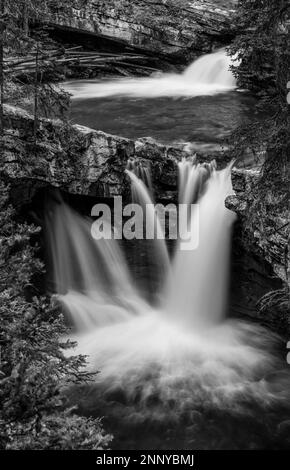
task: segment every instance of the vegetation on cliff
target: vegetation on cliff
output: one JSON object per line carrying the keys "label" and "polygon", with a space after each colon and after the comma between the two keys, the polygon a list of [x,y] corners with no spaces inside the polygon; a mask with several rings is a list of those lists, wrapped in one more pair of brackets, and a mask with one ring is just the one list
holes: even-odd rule
{"label": "vegetation on cliff", "polygon": [[[3,180],[0,184],[0,313],[1,317],[0,336],[0,447],[6,449],[103,449],[109,445],[111,437],[104,432],[100,420],[85,418],[76,414],[74,409],[68,409],[62,390],[74,383],[84,383],[92,377],[85,370],[85,357],[68,355],[73,343],[61,340],[67,332],[63,318],[56,304],[36,290],[33,279],[43,273],[43,263],[37,257],[37,248],[32,241],[40,228],[17,221],[14,209],[9,205],[8,189]],[[239,32],[229,51],[240,59],[240,64],[234,70],[240,86],[254,91],[260,97],[259,106],[265,117],[240,128],[233,136],[236,158],[250,150],[259,158],[262,154],[266,156],[258,184],[247,197],[249,210],[246,222],[251,228],[251,233],[258,232],[262,238],[259,243],[267,250],[276,243],[279,251],[276,255],[285,258],[285,268],[287,272],[287,223],[290,141],[290,108],[287,100],[290,65],[289,44],[289,2],[285,0],[243,0],[238,3],[236,27]],[[34,146],[33,154],[41,164],[40,147],[47,153],[39,128],[40,115],[62,115],[67,107],[68,97],[44,80],[44,73],[56,72],[55,55],[62,55],[62,50],[48,38],[45,29],[40,28],[31,35],[29,25],[31,19],[35,24],[46,14],[57,8],[70,8],[71,1],[57,2],[53,0],[0,0],[0,70],[1,92],[0,115],[0,139],[5,138],[3,126],[3,104],[8,97],[10,102],[24,103],[25,108],[34,112],[34,132],[28,136]],[[7,73],[4,57],[8,54],[26,57],[28,53],[35,62],[35,72],[24,74],[21,78],[12,71]],[[271,292],[260,302],[261,311],[267,311],[268,307],[286,310],[287,304],[286,297],[288,291]],[[171,3],[172,12],[177,14],[179,2]],[[6,138],[16,140],[15,133]],[[0,162],[5,146],[1,146]],[[67,140],[70,130],[65,128]],[[37,146],[37,138],[42,144]],[[79,150],[77,141],[75,147]]]}
{"label": "vegetation on cliff", "polygon": [[104,433],[100,420],[87,419],[76,415],[72,409],[66,409],[66,402],[61,390],[73,383],[84,383],[93,377],[85,369],[86,359],[81,356],[69,356],[67,350],[73,346],[72,341],[60,339],[68,333],[58,307],[48,297],[40,295],[33,282],[33,278],[41,276],[44,264],[37,258],[37,246],[33,246],[31,239],[40,229],[34,226],[17,222],[13,208],[8,204],[8,190],[4,183],[0,181],[0,314],[1,318],[0,337],[1,354],[0,371],[0,448],[9,449],[104,449],[112,438]]}
{"label": "vegetation on cliff", "polygon": [[[46,0],[42,1],[36,0],[1,0],[0,7],[0,70],[1,92],[0,115],[0,134],[3,135],[3,103],[7,101],[11,104],[16,103],[34,114],[35,124],[34,141],[37,137],[38,121],[40,116],[50,117],[59,116],[64,117],[69,103],[69,96],[54,84],[50,83],[51,78],[61,77],[61,68],[56,59],[63,55],[63,48],[49,38],[47,26],[38,26],[44,16],[55,10],[67,11],[70,7],[70,2],[55,2],[55,0]],[[20,73],[19,68],[29,57],[34,67],[26,66]],[[30,28],[33,24],[33,32]]]}
{"label": "vegetation on cliff", "polygon": [[[34,226],[19,222],[15,212],[9,202],[9,192],[5,182],[1,176],[0,187],[0,312],[1,319],[0,336],[0,449],[103,449],[107,447],[112,438],[104,432],[100,419],[88,419],[77,415],[74,410],[67,407],[63,391],[70,384],[87,382],[93,377],[85,371],[86,362],[84,357],[69,355],[68,349],[74,346],[72,342],[62,339],[68,332],[58,306],[53,304],[50,298],[41,294],[35,286],[34,279],[42,275],[44,267],[42,262],[37,258],[37,248],[32,241],[40,229]],[[7,146],[2,141],[11,138],[17,140],[15,135],[5,135],[3,109],[3,103],[7,98],[26,101],[34,110],[34,129],[30,137],[36,153],[38,136],[39,116],[52,109],[53,113],[65,110],[66,98],[46,82],[42,81],[44,67],[41,61],[42,48],[53,47],[43,29],[36,32],[31,36],[29,30],[29,20],[36,20],[49,8],[56,4],[49,0],[42,1],[34,0],[1,0],[0,9],[0,73],[1,87],[0,126],[1,150],[0,165],[2,166]],[[36,65],[35,73],[22,77],[23,82],[12,73],[6,73],[5,56],[10,53],[21,55],[33,54]],[[53,60],[50,67],[54,67]]]}
{"label": "vegetation on cliff", "polygon": [[[240,87],[252,90],[259,98],[259,119],[253,119],[249,125],[241,126],[232,137],[235,148],[235,157],[239,158],[247,152],[252,152],[257,160],[261,159],[262,167],[260,177],[256,186],[252,188],[251,194],[245,195],[248,209],[245,223],[252,234],[259,234],[259,244],[266,253],[272,252],[273,259],[284,265],[284,273],[280,276],[287,281],[289,274],[289,255],[288,251],[289,221],[290,131],[290,106],[287,98],[290,79],[290,6],[288,0],[241,0],[238,4],[236,22],[239,33],[229,49],[230,53],[236,56],[240,61],[239,65],[233,68]],[[265,311],[267,305],[275,309],[282,307],[287,310],[289,294],[289,287],[285,292],[268,294],[266,299],[262,299],[262,310]]]}
{"label": "vegetation on cliff", "polygon": [[240,62],[233,70],[241,87],[255,92],[260,98],[259,106],[263,114],[264,118],[251,123],[247,128],[242,127],[237,134],[237,148],[241,154],[249,146],[256,155],[266,146],[266,160],[264,170],[278,168],[281,172],[285,171],[290,148],[290,109],[287,100],[288,89],[287,84],[290,79],[290,56],[289,52],[290,40],[290,6],[288,0],[279,0],[274,2],[270,0],[244,0],[239,2],[236,21],[239,26],[239,33],[229,49],[230,53],[236,56]]}

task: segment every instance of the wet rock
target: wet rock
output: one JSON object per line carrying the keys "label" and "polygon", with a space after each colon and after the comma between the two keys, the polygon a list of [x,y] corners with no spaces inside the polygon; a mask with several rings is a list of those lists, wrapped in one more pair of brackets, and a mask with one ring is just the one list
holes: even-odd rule
{"label": "wet rock", "polygon": [[281,422],[278,426],[278,432],[279,436],[287,437],[290,441],[290,420],[288,420]]}
{"label": "wet rock", "polygon": [[281,211],[277,202],[277,205],[273,197],[268,205],[267,211],[259,216],[253,209],[257,195],[256,192],[257,183],[259,178],[259,171],[255,169],[234,169],[232,172],[232,178],[235,195],[231,196],[226,199],[226,207],[236,212],[243,228],[241,234],[242,244],[247,251],[258,257],[262,257],[271,265],[276,276],[281,279],[286,283],[288,282],[288,266],[289,262],[288,255],[289,218],[286,212]]}
{"label": "wet rock", "polygon": [[235,12],[236,0],[199,0],[195,1],[185,0],[133,0],[87,0],[84,4],[83,0],[76,0],[69,12],[57,11],[50,21],[59,27],[69,27],[81,31],[107,36],[157,55],[165,55],[175,61],[184,62],[190,60],[203,53],[210,52],[212,48],[227,44],[234,33],[232,19]]}
{"label": "wet rock", "polygon": [[[17,204],[23,204],[30,201],[38,190],[42,187],[52,186],[73,194],[88,195],[99,197],[129,196],[130,192],[129,180],[126,176],[125,169],[129,158],[137,159],[147,166],[151,168],[153,185],[156,200],[175,201],[177,194],[177,162],[191,154],[182,145],[177,147],[160,145],[150,138],[135,141],[112,135],[82,126],[66,126],[63,122],[41,119],[37,145],[32,144],[33,128],[33,117],[21,109],[5,105],[5,125],[7,129],[5,139],[5,154],[2,167],[2,174],[10,180]],[[252,201],[253,189],[256,185],[259,174],[256,170],[234,169],[231,174],[235,194],[226,200],[226,206],[237,213],[239,218],[239,229],[234,244],[239,247],[255,265],[261,260],[269,265],[270,275],[287,283],[287,241],[288,227],[284,215],[275,210],[275,205],[270,206],[263,223],[256,217],[255,222],[249,225],[248,216]],[[210,157],[206,155],[198,155],[198,161],[207,161]],[[220,158],[217,161],[219,169],[227,163]]]}
{"label": "wet rock", "polygon": [[242,213],[246,210],[247,206],[246,202],[241,200],[236,196],[229,196],[226,202],[227,208],[237,213]]}
{"label": "wet rock", "polygon": [[[177,162],[190,154],[181,146],[176,147],[160,145],[150,138],[141,139],[135,141],[106,133],[79,125],[69,126],[58,120],[41,119],[36,147],[32,142],[33,130],[33,117],[21,109],[10,106],[5,106],[5,125],[7,129],[5,144],[5,157],[2,170],[14,183],[25,181],[32,189],[26,193],[33,197],[33,189],[37,182],[59,188],[69,193],[102,197],[125,196],[129,194],[129,181],[125,174],[125,170],[128,159],[133,158],[138,160],[151,169],[153,183],[156,193],[156,199],[176,200],[177,178]],[[208,161],[208,156],[200,155],[199,161]],[[25,203],[25,198],[21,198],[21,202]]]}
{"label": "wet rock", "polygon": [[5,142],[5,158],[3,163],[2,172],[15,182],[24,180],[34,186],[36,181],[41,182],[45,185],[49,184],[75,194],[93,195],[102,197],[106,196],[111,197],[121,194],[126,186],[124,170],[128,159],[136,154],[134,142],[117,136],[113,136],[81,126],[68,127],[60,121],[53,121],[45,119],[41,119],[37,145],[32,145],[30,138],[33,134],[33,117],[24,111],[10,106],[5,106],[5,125],[9,130],[6,135]]}

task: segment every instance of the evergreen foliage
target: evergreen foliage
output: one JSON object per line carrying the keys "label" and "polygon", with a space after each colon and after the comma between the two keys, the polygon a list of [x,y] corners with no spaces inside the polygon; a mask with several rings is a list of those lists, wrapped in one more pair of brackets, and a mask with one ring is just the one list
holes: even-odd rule
{"label": "evergreen foliage", "polygon": [[37,247],[32,245],[31,238],[40,230],[36,226],[16,222],[14,209],[8,204],[8,189],[2,180],[0,187],[0,314],[1,321],[0,330],[1,361],[0,366],[0,448],[5,449],[104,449],[109,444],[111,437],[105,434],[100,421],[77,416],[73,410],[67,409],[65,399],[62,390],[69,385],[83,383],[93,378],[85,369],[85,356],[69,356],[67,350],[75,345],[70,340],[61,340],[67,332],[63,319],[57,306],[47,297],[39,295],[32,282],[33,276],[39,276],[43,271],[43,263],[36,257]]}
{"label": "evergreen foliage", "polygon": [[290,5],[288,0],[239,0],[236,20],[238,35],[228,51],[239,60],[239,66],[232,67],[240,87],[253,91],[259,98],[259,118],[248,126],[242,126],[234,136],[236,157],[240,157],[249,147],[257,156],[266,149],[266,159],[264,167],[264,175],[267,176],[270,170],[272,176],[284,177],[288,168],[290,149],[290,108],[287,99],[288,90],[287,85],[290,80]]}
{"label": "evergreen foliage", "polygon": [[[252,119],[250,124],[241,125],[231,137],[231,142],[234,146],[234,157],[241,158],[250,150],[261,167],[260,178],[249,194],[245,194],[248,209],[244,228],[250,227],[250,233],[258,232],[261,236],[260,245],[268,248],[270,242],[279,247],[279,257],[285,260],[285,274],[286,280],[289,272],[289,195],[290,167],[290,102],[289,98],[290,76],[290,0],[239,0],[236,21],[237,35],[228,52],[240,61],[233,68],[239,87],[252,91],[258,98],[258,117]],[[261,312],[268,310],[282,310],[289,320],[289,285],[284,289],[269,293],[263,298],[258,306]]]}

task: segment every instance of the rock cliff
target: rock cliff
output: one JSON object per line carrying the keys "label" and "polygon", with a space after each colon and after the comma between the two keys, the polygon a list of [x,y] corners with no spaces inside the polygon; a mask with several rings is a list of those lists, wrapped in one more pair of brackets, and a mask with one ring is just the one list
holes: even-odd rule
{"label": "rock cliff", "polygon": [[132,46],[137,46],[157,55],[165,55],[177,61],[186,62],[193,59],[203,53],[210,52],[212,48],[227,44],[234,33],[232,20],[235,10],[236,0],[136,0],[74,0],[68,13],[57,11],[50,21],[59,28],[73,28],[77,30],[110,37],[124,42]]}
{"label": "rock cliff", "polygon": [[[52,185],[70,193],[103,197],[111,197],[121,194],[125,195],[128,190],[129,183],[124,171],[129,158],[138,159],[151,169],[156,194],[158,198],[171,199],[175,197],[177,172],[176,163],[184,156],[188,156],[188,152],[182,148],[159,145],[153,140],[149,138],[134,141],[78,125],[66,126],[62,121],[45,119],[40,120],[37,145],[32,144],[34,125],[33,117],[19,108],[11,106],[5,106],[5,125],[7,130],[5,144],[6,148],[2,171],[15,183],[19,182],[24,192],[20,200],[30,199],[34,187],[41,185]],[[220,157],[220,166],[225,165],[227,157],[215,154],[199,155],[199,161],[209,161],[216,157]]]}
{"label": "rock cliff", "polygon": [[[142,139],[134,141],[77,125],[67,127],[63,122],[41,119],[37,147],[32,143],[33,129],[33,117],[23,110],[10,106],[5,106],[5,123],[7,130],[5,144],[6,149],[1,173],[10,180],[13,188],[17,190],[17,200],[21,203],[28,202],[40,187],[53,186],[71,194],[88,195],[98,197],[110,197],[129,194],[129,181],[124,172],[129,158],[140,160],[145,166],[150,166],[157,199],[171,200],[176,198],[177,169],[176,164],[184,156],[189,156],[182,148],[162,146],[150,139]],[[286,264],[287,248],[287,224],[283,217],[270,211],[267,220],[264,220],[262,225],[249,228],[246,223],[246,218],[250,204],[251,187],[256,184],[258,175],[255,170],[234,169],[232,173],[233,187],[237,195],[226,200],[227,206],[237,212],[243,224],[241,235],[244,245],[248,247],[249,251],[265,258],[279,278],[286,282],[287,274]],[[198,157],[200,161],[209,161],[217,155],[202,155]],[[227,160],[224,154],[218,163],[219,167],[224,166]],[[282,229],[276,230],[277,223]]]}

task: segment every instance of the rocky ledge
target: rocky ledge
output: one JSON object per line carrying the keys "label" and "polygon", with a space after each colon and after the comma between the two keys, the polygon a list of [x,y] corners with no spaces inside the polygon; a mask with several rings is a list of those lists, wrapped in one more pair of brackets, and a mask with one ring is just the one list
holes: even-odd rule
{"label": "rocky ledge", "polygon": [[[12,197],[17,204],[29,203],[41,188],[51,187],[58,188],[67,193],[97,197],[113,197],[119,195],[128,196],[130,192],[129,180],[124,171],[130,157],[151,168],[153,183],[157,200],[172,200],[176,199],[177,171],[177,163],[183,157],[189,157],[187,149],[159,145],[151,139],[141,139],[134,141],[77,125],[71,126],[59,121],[44,119],[40,120],[40,126],[36,145],[33,140],[34,121],[32,116],[21,109],[5,105],[5,120],[6,130],[4,159],[2,163],[2,176],[10,181]],[[257,316],[256,302],[258,298],[250,293],[257,290],[257,279],[270,280],[268,290],[274,288],[271,279],[275,279],[276,290],[273,297],[283,295],[282,291],[287,284],[289,273],[287,269],[287,238],[288,230],[285,215],[270,205],[265,218],[248,216],[253,206],[253,190],[256,186],[259,174],[256,170],[235,169],[231,170],[235,196],[230,196],[226,201],[226,206],[238,214],[238,222],[235,232],[235,248],[239,251],[233,258],[241,260],[241,265],[236,266],[237,277],[244,290],[241,307],[247,301],[253,310],[253,316]],[[218,167],[224,166],[230,157],[223,155],[198,155],[199,161],[210,161],[213,157],[217,157]],[[281,321],[284,331],[289,322],[284,313],[280,314],[272,307],[275,329],[277,329],[277,320]],[[241,281],[241,270],[245,271],[245,280]],[[268,289],[261,291],[261,298]],[[266,319],[271,317],[267,312]]]}
{"label": "rocky ledge", "polygon": [[[4,113],[5,117],[6,134],[5,143],[6,149],[2,169],[5,175],[13,181],[13,186],[18,183],[22,188],[21,201],[29,200],[37,187],[48,185],[57,187],[69,193],[99,197],[112,197],[118,195],[126,196],[129,190],[129,182],[125,172],[128,159],[133,158],[141,162],[145,166],[150,168],[157,199],[174,199],[176,192],[177,173],[176,162],[190,155],[186,147],[173,147],[160,145],[150,138],[141,139],[134,141],[78,125],[67,125],[58,120],[41,119],[37,139],[37,144],[33,144],[34,118],[25,111],[18,108],[6,105]],[[215,157],[219,166],[224,166],[230,157],[223,153],[213,151],[210,153],[197,155],[199,161],[210,161]]]}
{"label": "rocky ledge", "polygon": [[210,52],[213,47],[219,47],[228,43],[234,33],[232,20],[235,13],[236,0],[147,0],[75,0],[72,4],[70,11],[64,14],[62,10],[57,10],[54,16],[49,21],[59,28],[69,28],[98,35],[104,35],[124,42],[131,46],[137,46],[157,55],[165,55],[175,61],[186,62],[195,58],[203,53]]}
{"label": "rocky ledge", "polygon": [[290,272],[289,253],[289,210],[281,210],[280,201],[273,198],[267,208],[267,214],[261,214],[256,210],[252,200],[253,189],[257,182],[259,174],[255,171],[247,170],[248,171],[241,170],[243,175],[240,181],[241,186],[235,196],[230,196],[226,201],[226,206],[238,214],[240,222],[243,227],[243,245],[251,247],[251,253],[263,257],[272,267],[275,275],[289,285]]}

